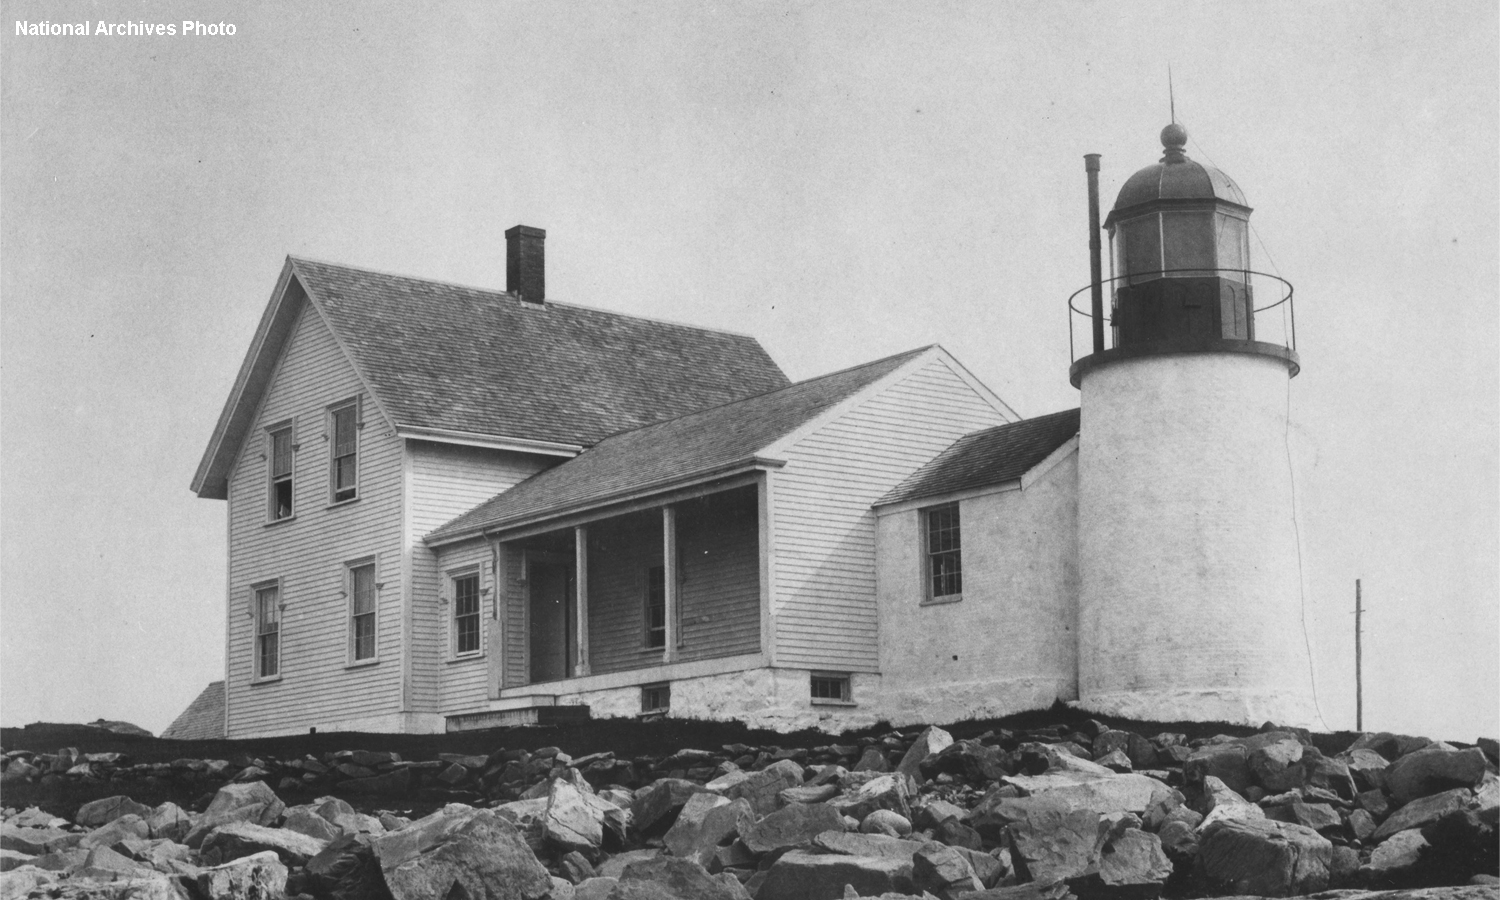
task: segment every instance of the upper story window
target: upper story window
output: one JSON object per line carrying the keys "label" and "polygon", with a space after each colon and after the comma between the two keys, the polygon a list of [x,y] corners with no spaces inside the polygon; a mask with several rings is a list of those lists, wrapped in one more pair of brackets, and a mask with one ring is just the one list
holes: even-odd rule
{"label": "upper story window", "polygon": [[268,517],[272,522],[291,518],[294,512],[293,472],[294,464],[293,428],[290,422],[268,430]]}
{"label": "upper story window", "polygon": [[337,503],[355,499],[357,495],[358,479],[358,461],[359,407],[357,400],[331,408],[329,412],[331,437],[330,476],[332,502]]}
{"label": "upper story window", "polygon": [[261,679],[279,676],[280,623],[281,615],[278,583],[255,588],[255,677]]}
{"label": "upper story window", "polygon": [[480,651],[480,579],[478,573],[469,573],[456,576],[452,579],[454,654],[459,655],[472,654]]}
{"label": "upper story window", "polygon": [[924,510],[927,599],[933,600],[945,598],[958,599],[962,593],[961,533],[959,504],[953,503]]}
{"label": "upper story window", "polygon": [[351,598],[350,621],[353,661],[373,660],[376,656],[376,626],[377,592],[374,561],[350,566],[348,570],[349,587]]}
{"label": "upper story window", "polygon": [[650,567],[647,572],[644,614],[645,646],[649,648],[666,648],[666,621],[665,568],[662,566]]}

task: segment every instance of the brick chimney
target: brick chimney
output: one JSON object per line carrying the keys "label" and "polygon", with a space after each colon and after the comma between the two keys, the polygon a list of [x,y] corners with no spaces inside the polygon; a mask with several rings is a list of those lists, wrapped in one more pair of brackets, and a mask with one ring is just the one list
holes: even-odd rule
{"label": "brick chimney", "polygon": [[545,230],[523,225],[517,225],[504,232],[507,242],[507,291],[518,295],[523,301],[540,304],[545,300],[544,255]]}

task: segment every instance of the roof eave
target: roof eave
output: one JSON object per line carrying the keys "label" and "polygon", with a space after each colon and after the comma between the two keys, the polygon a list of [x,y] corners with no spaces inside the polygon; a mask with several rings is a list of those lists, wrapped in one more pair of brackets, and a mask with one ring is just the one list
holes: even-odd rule
{"label": "roof eave", "polygon": [[648,485],[600,496],[581,503],[551,508],[544,512],[485,522],[448,533],[432,532],[422,539],[429,548],[435,548],[474,539],[527,529],[594,512],[603,513],[611,508],[660,496],[697,485],[731,477],[753,471],[777,469],[786,466],[786,460],[756,455],[719,466],[655,482]]}
{"label": "roof eave", "polygon": [[295,275],[291,257],[287,257],[282,270],[221,414],[191,482],[191,490],[201,498],[226,500],[228,471],[259,401],[261,392],[267,387],[282,341],[277,341],[276,352],[267,357],[268,344],[277,329],[283,326],[288,330],[297,310],[288,308],[288,289]]}

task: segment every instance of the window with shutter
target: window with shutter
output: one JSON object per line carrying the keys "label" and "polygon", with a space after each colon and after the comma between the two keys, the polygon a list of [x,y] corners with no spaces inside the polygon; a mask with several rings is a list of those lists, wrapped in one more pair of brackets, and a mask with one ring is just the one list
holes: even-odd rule
{"label": "window with shutter", "polygon": [[352,599],[351,608],[351,635],[353,650],[353,660],[358,661],[374,659],[376,655],[376,609],[377,591],[375,583],[375,564],[369,563],[349,567],[349,580]]}
{"label": "window with shutter", "polygon": [[358,403],[352,402],[331,410],[332,449],[330,474],[332,494],[332,502],[337,503],[355,499],[357,495],[358,465]]}

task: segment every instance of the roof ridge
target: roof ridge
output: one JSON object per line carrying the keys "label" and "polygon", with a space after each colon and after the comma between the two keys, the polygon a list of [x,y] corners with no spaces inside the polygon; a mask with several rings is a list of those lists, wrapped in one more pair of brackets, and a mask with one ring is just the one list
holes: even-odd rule
{"label": "roof ridge", "polygon": [[[310,257],[288,254],[288,259],[294,262],[305,262],[347,270],[438,285],[513,299],[518,303],[522,303],[518,296],[509,291],[479,286],[450,280],[405,274],[382,269],[367,268]],[[699,325],[677,320],[609,309],[581,303],[551,299],[546,299],[544,304],[530,304],[536,306],[552,305],[570,309],[578,309],[623,318],[629,318],[701,331],[725,334],[757,340],[755,335],[737,330]]]}
{"label": "roof ridge", "polygon": [[603,441],[644,429],[657,427],[668,423],[783,392],[818,381],[901,358],[914,356],[940,345],[930,344],[911,350],[886,356],[878,359],[815,376],[788,384],[782,387],[690,411],[676,416],[648,423],[606,435],[592,446],[596,446]]}

